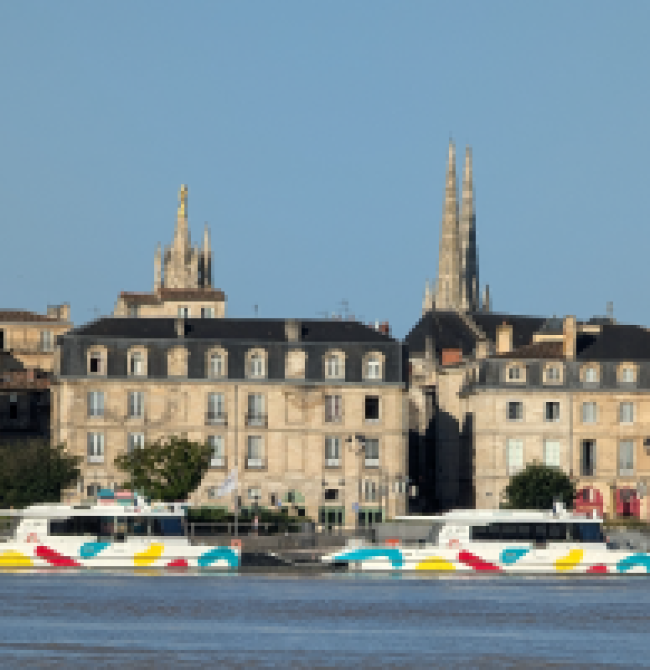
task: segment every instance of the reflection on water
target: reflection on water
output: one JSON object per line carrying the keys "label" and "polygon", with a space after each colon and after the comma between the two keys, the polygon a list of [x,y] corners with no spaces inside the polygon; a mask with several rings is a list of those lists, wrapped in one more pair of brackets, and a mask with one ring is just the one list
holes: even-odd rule
{"label": "reflection on water", "polygon": [[101,573],[0,574],[0,657],[3,667],[120,667],[191,668],[202,667],[382,667],[575,668],[648,666],[647,638],[650,631],[650,579],[639,577],[604,578],[426,577],[413,575],[342,574],[305,577],[298,575],[160,575]]}

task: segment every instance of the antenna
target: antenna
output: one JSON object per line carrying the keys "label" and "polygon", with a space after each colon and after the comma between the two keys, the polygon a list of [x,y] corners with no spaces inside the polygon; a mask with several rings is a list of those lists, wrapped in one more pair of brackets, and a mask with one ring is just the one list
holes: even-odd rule
{"label": "antenna", "polygon": [[608,318],[613,319],[614,313],[614,308],[613,301],[608,301],[607,304],[606,308],[607,316]]}
{"label": "antenna", "polygon": [[259,316],[258,315],[258,305],[256,304],[254,305],[254,309],[255,317]]}
{"label": "antenna", "polygon": [[349,303],[346,299],[342,299],[339,304],[343,307],[344,315],[344,317],[347,321],[349,310]]}

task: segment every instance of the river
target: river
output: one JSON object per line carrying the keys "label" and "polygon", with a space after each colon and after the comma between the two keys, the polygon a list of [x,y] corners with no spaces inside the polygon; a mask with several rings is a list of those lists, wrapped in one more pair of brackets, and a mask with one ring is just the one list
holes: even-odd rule
{"label": "river", "polygon": [[259,574],[207,575],[140,575],[113,573],[43,574],[0,574],[0,664],[2,668],[353,668],[539,668],[650,667],[650,577],[537,578],[432,577],[344,574],[314,576]]}

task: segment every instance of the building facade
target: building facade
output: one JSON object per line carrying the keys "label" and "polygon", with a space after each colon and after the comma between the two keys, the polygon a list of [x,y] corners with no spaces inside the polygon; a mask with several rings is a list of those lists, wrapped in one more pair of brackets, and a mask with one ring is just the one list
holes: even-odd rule
{"label": "building facade", "polygon": [[116,455],[175,434],[213,445],[212,464],[199,489],[192,494],[191,502],[233,508],[235,497],[218,498],[218,489],[235,466],[238,470],[241,506],[289,507],[295,512],[331,524],[354,524],[358,505],[362,522],[406,512],[406,426],[404,417],[405,375],[402,344],[383,333],[355,322],[245,319],[124,318],[105,318],[61,336],[52,414],[55,440],[65,442],[69,451],[84,457],[83,479],[71,496],[91,494],[99,487],[119,485],[125,476],[112,465]]}
{"label": "building facade", "polygon": [[645,489],[650,480],[650,333],[645,329],[605,322],[577,323],[574,317],[562,319],[552,319],[530,345],[509,349],[511,334],[507,325],[500,329],[502,347],[498,354],[480,363],[477,378],[470,380],[462,395],[467,399],[474,423],[474,474],[477,508],[495,508],[505,500],[505,489],[511,477],[533,461],[561,468],[574,479],[577,491],[576,508],[585,511],[596,510],[601,514],[650,518],[650,507]]}

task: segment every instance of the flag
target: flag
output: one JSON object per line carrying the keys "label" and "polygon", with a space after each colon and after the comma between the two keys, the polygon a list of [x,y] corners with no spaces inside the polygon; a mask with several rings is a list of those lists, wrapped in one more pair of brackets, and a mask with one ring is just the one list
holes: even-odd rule
{"label": "flag", "polygon": [[217,489],[216,494],[217,497],[222,497],[228,494],[237,488],[238,482],[238,468],[234,467],[231,471],[227,477],[223,482]]}

